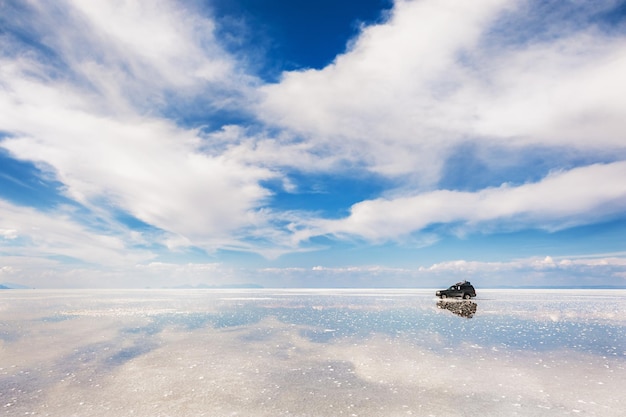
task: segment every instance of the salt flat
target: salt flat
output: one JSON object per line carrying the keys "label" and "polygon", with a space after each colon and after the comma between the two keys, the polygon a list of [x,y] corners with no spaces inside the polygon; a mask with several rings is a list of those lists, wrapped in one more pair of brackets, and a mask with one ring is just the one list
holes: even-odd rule
{"label": "salt flat", "polygon": [[0,415],[81,416],[557,416],[569,415],[624,416],[626,377],[626,291],[594,290],[481,290],[465,316],[439,303],[432,290],[252,290],[9,290],[0,292]]}

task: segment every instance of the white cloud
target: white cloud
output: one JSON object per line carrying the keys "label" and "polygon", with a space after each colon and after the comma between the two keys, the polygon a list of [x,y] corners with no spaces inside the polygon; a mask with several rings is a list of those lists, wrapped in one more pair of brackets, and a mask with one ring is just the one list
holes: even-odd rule
{"label": "white cloud", "polygon": [[[173,3],[159,0],[153,1],[139,1],[71,2],[72,7],[76,8],[75,18],[83,18],[85,23],[91,26],[89,33],[96,35],[90,41],[111,54],[117,54],[121,62],[130,63],[134,78],[148,79],[155,74],[159,76],[157,80],[152,80],[162,89],[164,81],[181,88],[202,81],[225,81],[235,69],[233,59],[219,47],[214,37],[214,23]],[[65,52],[76,53],[76,39],[71,39]]]}
{"label": "white cloud", "polygon": [[45,164],[65,187],[68,196],[94,209],[103,202],[122,209],[147,223],[167,231],[196,239],[214,235],[219,241],[236,228],[263,222],[252,210],[267,194],[257,181],[274,176],[268,170],[244,165],[228,158],[208,156],[199,151],[200,140],[194,132],[186,131],[163,121],[143,118],[111,119],[63,107],[63,100],[57,100],[55,107],[48,103],[12,106],[0,102],[0,108],[9,108],[3,126],[13,125],[24,135],[4,140],[1,145],[18,158]]}
{"label": "white cloud", "polygon": [[495,261],[491,262],[479,261],[460,260],[446,261],[419,268],[419,272],[464,273],[468,273],[478,275],[498,274],[515,271],[544,271],[552,269],[557,269],[579,274],[583,274],[591,270],[595,269],[603,273],[608,272],[616,276],[621,273],[626,269],[626,258],[622,256],[609,256],[599,255],[593,258],[575,256],[571,256],[551,257],[553,256],[523,258],[506,261]]}
{"label": "white cloud", "polygon": [[366,27],[349,50],[324,69],[286,73],[279,84],[266,86],[263,90],[266,95],[259,111],[268,123],[283,126],[308,137],[322,150],[341,158],[364,161],[376,171],[387,174],[394,174],[418,171],[423,177],[440,168],[441,158],[430,158],[451,140],[449,127],[460,122],[459,117],[464,118],[457,107],[446,98],[449,85],[454,86],[459,76],[455,61],[460,48],[471,48],[478,40],[485,23],[503,7],[504,2],[485,0],[465,4],[451,1],[397,1],[391,17],[385,24]]}
{"label": "white cloud", "polygon": [[[349,50],[324,69],[285,73],[280,83],[263,87],[264,98],[258,110],[266,122],[289,129],[309,139],[309,144],[321,154],[364,164],[374,171],[386,175],[410,175],[423,187],[433,187],[441,177],[443,164],[458,145],[470,142],[479,146],[512,148],[543,146],[584,150],[624,150],[623,122],[626,118],[626,98],[619,87],[624,85],[622,74],[626,71],[626,41],[589,26],[543,39],[535,39],[528,33],[508,34],[512,38],[493,39],[490,30],[504,13],[525,14],[523,3],[485,0],[462,3],[451,1],[400,1],[396,3],[390,18],[383,24],[364,28]],[[529,38],[524,42],[518,41],[515,36]],[[563,155],[553,154],[557,162]]]}
{"label": "white cloud", "polygon": [[442,287],[463,279],[471,280],[479,289],[502,285],[517,286],[546,285],[550,286],[569,285],[591,286],[599,284],[621,286],[626,285],[626,257],[622,254],[598,254],[591,256],[569,256],[561,257],[543,256],[497,261],[484,261],[460,259],[440,262],[415,268],[399,268],[380,265],[359,265],[334,267],[319,265],[308,269],[302,268],[268,268],[255,271],[251,275],[266,282],[277,276],[298,286],[334,287],[349,284],[354,286],[369,287],[394,286],[403,287]]}
{"label": "white cloud", "polygon": [[139,249],[134,249],[127,244],[137,239],[121,231],[99,232],[80,225],[73,218],[75,214],[70,211],[42,212],[27,207],[17,206],[0,199],[0,223],[9,229],[8,239],[0,240],[0,246],[4,251],[25,257],[29,259],[39,257],[44,258],[62,256],[89,263],[100,265],[104,263],[115,266],[126,266],[145,261],[153,257],[152,253]]}
{"label": "white cloud", "polygon": [[525,48],[505,51],[494,58],[481,59],[489,66],[477,74],[478,78],[469,91],[461,92],[467,104],[473,103],[476,121],[469,126],[474,134],[485,136],[498,141],[505,140],[514,145],[549,145],[590,150],[597,149],[624,149],[624,122],[626,99],[619,91],[623,81],[621,76],[626,70],[626,39],[605,36],[590,30],[545,44],[530,45]]}
{"label": "white cloud", "polygon": [[364,201],[354,205],[349,216],[343,219],[318,222],[316,231],[307,233],[315,234],[354,235],[377,241],[398,238],[437,223],[460,223],[467,227],[486,226],[491,222],[504,222],[509,228],[536,227],[552,230],[606,219],[623,214],[626,210],[626,183],[615,179],[626,178],[626,161],[603,165],[598,164],[555,173],[536,183],[530,183],[515,187],[505,185],[473,192],[439,190],[408,197]]}
{"label": "white cloud", "polygon": [[14,229],[0,229],[0,236],[4,239],[13,240],[11,239],[16,239],[18,235],[16,230]]}
{"label": "white cloud", "polygon": [[218,247],[248,248],[232,233],[243,227],[262,227],[268,220],[256,209],[269,194],[258,182],[275,176],[273,172],[227,155],[209,154],[206,148],[212,145],[199,131],[186,129],[158,115],[144,115],[144,103],[137,103],[138,95],[147,100],[157,97],[150,109],[160,108],[159,96],[174,87],[195,97],[211,88],[242,90],[247,88],[246,80],[235,82],[234,60],[219,48],[212,34],[212,23],[165,2],[77,2],[57,9],[46,2],[33,2],[39,13],[32,17],[42,25],[43,39],[71,69],[97,87],[95,92],[73,77],[61,79],[51,76],[55,71],[47,61],[30,56],[6,57],[1,61],[0,129],[10,134],[0,145],[16,158],[34,162],[63,184],[66,195],[104,216],[109,209],[125,211],[145,222],[179,237],[170,237],[169,243],[195,244],[211,250]]}
{"label": "white cloud", "polygon": [[203,103],[221,107],[257,81],[242,70],[241,65],[221,47],[214,34],[215,24],[211,19],[200,15],[191,7],[187,8],[173,2],[163,0],[147,1],[81,1],[69,0],[59,3],[35,0],[30,2],[29,27],[25,29],[37,34],[44,45],[52,50],[54,55],[50,63],[61,62],[68,78],[94,95],[101,109],[116,114],[138,109],[149,112],[165,106],[177,97],[198,97],[199,93],[212,94],[212,101]]}
{"label": "white cloud", "polygon": [[[124,211],[162,231],[153,240],[173,251],[186,246],[250,250],[273,258],[289,251],[312,250],[299,245],[316,235],[357,236],[373,242],[400,239],[436,223],[452,224],[460,234],[464,230],[533,227],[550,230],[607,219],[626,213],[626,177],[624,128],[626,97],[622,92],[626,70],[626,41],[590,26],[546,38],[500,39],[490,31],[504,14],[529,13],[523,1],[397,0],[387,22],[363,28],[344,53],[325,69],[286,72],[279,83],[266,85],[247,73],[244,63],[221,48],[212,18],[201,16],[187,4],[158,0],[55,3],[33,0],[24,7],[30,14],[10,24],[26,24],[41,48],[14,47],[15,39],[0,35],[0,130],[4,133],[0,146],[16,158],[32,162],[63,185],[63,193],[92,211],[93,215],[114,226],[114,212]],[[129,249],[139,237],[117,224],[109,234],[93,230],[63,210],[39,211],[2,202],[0,243],[44,256],[55,254],[97,263],[99,259],[126,265],[145,262],[154,255]],[[295,169],[331,173],[357,166],[405,183],[382,197],[356,203],[347,218],[325,221],[316,214],[265,207],[271,193],[262,185],[267,179],[282,184],[284,191],[298,193],[298,185],[282,173]],[[551,149],[546,166],[569,167],[532,183],[495,187],[469,192],[437,189],[448,157],[465,142],[480,148],[500,147],[511,153],[539,146]],[[256,112],[264,127],[253,117],[248,124],[186,129],[167,115],[176,105],[193,107],[199,113],[225,108]],[[610,163],[577,167],[560,162],[571,152],[610,154]],[[143,271],[159,269],[155,263]]]}

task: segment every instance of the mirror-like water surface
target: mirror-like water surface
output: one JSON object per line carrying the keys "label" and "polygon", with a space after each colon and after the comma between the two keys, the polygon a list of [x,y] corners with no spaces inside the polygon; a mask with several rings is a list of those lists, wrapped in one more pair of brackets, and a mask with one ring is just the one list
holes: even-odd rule
{"label": "mirror-like water surface", "polygon": [[0,415],[15,416],[368,416],[623,416],[626,405],[623,393],[626,386],[626,291],[522,291],[482,290],[473,301],[437,300],[432,290],[203,290],[73,291],[0,291]]}

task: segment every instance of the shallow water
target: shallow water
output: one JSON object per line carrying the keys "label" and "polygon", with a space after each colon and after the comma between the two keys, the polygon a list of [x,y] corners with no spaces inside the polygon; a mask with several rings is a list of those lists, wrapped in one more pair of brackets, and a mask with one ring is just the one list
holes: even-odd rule
{"label": "shallow water", "polygon": [[624,415],[626,378],[626,291],[525,291],[481,290],[475,300],[440,303],[431,290],[216,290],[72,291],[12,290],[0,292],[0,415],[79,416],[549,416],[582,415],[607,417]]}

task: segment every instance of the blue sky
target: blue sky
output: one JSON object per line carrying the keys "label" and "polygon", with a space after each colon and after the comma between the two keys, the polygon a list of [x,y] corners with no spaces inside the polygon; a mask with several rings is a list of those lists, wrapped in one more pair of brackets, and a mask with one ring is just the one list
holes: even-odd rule
{"label": "blue sky", "polygon": [[0,281],[42,288],[89,287],[151,287],[256,283],[268,287],[441,287],[465,278],[479,285],[626,286],[626,30],[626,2],[608,0],[590,2],[406,0],[320,1],[245,0],[177,1],[8,1],[0,3]]}

